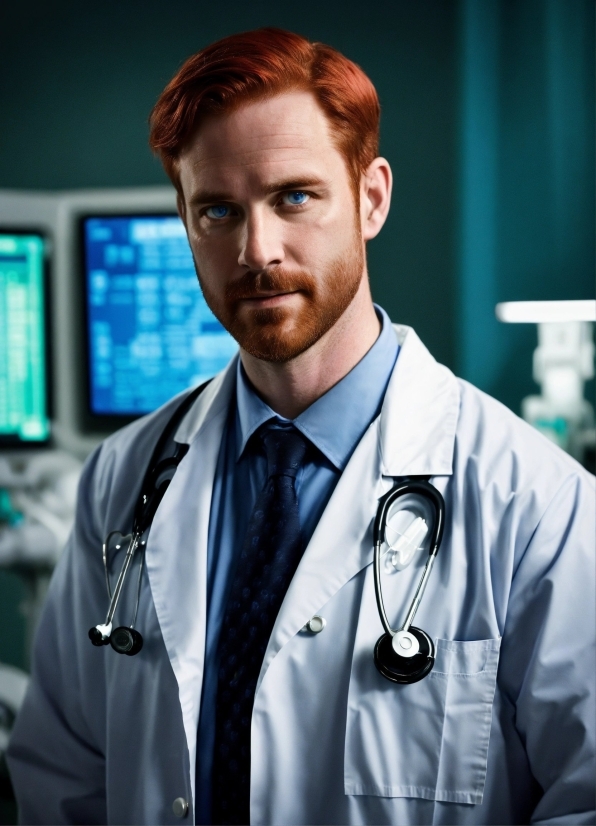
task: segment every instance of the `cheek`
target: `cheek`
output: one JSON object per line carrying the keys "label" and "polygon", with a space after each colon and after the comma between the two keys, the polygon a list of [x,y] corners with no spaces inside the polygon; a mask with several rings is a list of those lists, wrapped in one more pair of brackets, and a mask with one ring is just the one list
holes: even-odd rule
{"label": "cheek", "polygon": [[285,236],[285,247],[298,264],[308,267],[309,265],[315,268],[335,259],[343,252],[352,247],[355,228],[354,216],[342,213],[321,215],[314,220],[302,223],[298,222],[288,227]]}
{"label": "cheek", "polygon": [[320,270],[325,270],[328,266],[353,253],[356,235],[356,222],[354,214],[349,213],[332,219],[328,216],[321,219],[311,230],[308,237],[304,239],[303,246],[304,250],[308,249],[313,260],[313,267]]}
{"label": "cheek", "polygon": [[211,237],[199,236],[193,235],[191,239],[191,246],[197,267],[203,278],[208,279],[216,278],[221,281],[227,276],[232,274],[237,265],[238,253],[232,240],[228,239],[224,240]]}

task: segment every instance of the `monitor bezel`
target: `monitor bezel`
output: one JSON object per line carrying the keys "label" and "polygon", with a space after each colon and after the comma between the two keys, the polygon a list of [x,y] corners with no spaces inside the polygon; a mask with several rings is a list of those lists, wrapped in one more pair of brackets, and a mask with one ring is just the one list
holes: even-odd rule
{"label": "monitor bezel", "polygon": [[82,369],[85,388],[83,408],[79,412],[81,428],[85,433],[110,434],[150,413],[143,413],[126,415],[116,414],[104,414],[93,411],[92,406],[91,354],[89,335],[89,289],[87,273],[87,256],[85,232],[85,222],[93,218],[116,219],[153,218],[167,218],[180,217],[175,208],[171,210],[142,209],[136,208],[128,211],[124,209],[83,211],[77,217],[78,222],[79,268],[80,276],[77,280],[80,291],[78,298],[83,311],[80,315],[82,323],[79,334],[82,339],[82,350],[84,357]]}
{"label": "monitor bezel", "polygon": [[46,438],[38,440],[28,440],[15,436],[0,433],[0,452],[10,452],[38,450],[53,447],[53,418],[54,412],[53,377],[52,293],[51,286],[51,252],[52,240],[47,230],[41,229],[38,225],[24,226],[14,226],[6,224],[0,224],[0,235],[27,236],[35,236],[40,238],[43,243],[42,276],[44,306],[43,311],[44,326],[45,384],[45,401],[46,415],[49,425],[49,430]]}

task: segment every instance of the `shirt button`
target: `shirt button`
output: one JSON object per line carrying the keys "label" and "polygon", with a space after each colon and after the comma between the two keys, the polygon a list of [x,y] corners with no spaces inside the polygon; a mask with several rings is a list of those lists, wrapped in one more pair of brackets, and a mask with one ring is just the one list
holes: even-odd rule
{"label": "shirt button", "polygon": [[175,816],[180,818],[184,818],[187,814],[189,809],[188,802],[182,797],[180,797],[175,799],[172,805],[172,810]]}
{"label": "shirt button", "polygon": [[318,634],[325,628],[326,624],[326,620],[322,617],[317,614],[310,619],[306,625],[307,631],[308,629],[311,633]]}

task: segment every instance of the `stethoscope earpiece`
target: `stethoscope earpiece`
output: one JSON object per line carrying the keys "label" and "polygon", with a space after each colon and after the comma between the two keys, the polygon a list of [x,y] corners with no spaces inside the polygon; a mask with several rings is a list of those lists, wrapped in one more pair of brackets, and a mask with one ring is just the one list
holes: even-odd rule
{"label": "stethoscope earpiece", "polygon": [[[417,682],[427,676],[434,666],[435,656],[434,644],[425,632],[411,625],[405,637],[404,632],[398,632],[394,635],[386,633],[379,638],[374,648],[374,662],[379,672],[390,681],[401,684],[409,684]],[[405,650],[403,655],[397,653],[396,649],[401,650],[401,646]],[[409,639],[410,636],[415,639],[416,643]],[[409,653],[414,649],[415,654]],[[400,633],[404,638],[399,637]]]}
{"label": "stethoscope earpiece", "polygon": [[137,654],[141,649],[143,645],[143,639],[141,634],[135,629],[124,626],[120,626],[113,631],[108,642],[117,653],[133,656]]}
{"label": "stethoscope earpiece", "polygon": [[101,632],[98,627],[94,626],[89,630],[88,634],[89,638],[94,646],[101,646],[109,644],[110,641],[109,636],[104,636]]}

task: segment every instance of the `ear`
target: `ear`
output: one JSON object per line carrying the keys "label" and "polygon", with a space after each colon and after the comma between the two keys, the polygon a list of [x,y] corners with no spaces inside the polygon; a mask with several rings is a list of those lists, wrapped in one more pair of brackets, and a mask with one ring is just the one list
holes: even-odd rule
{"label": "ear", "polygon": [[389,211],[392,187],[392,174],[390,166],[387,160],[378,156],[370,165],[362,176],[360,190],[360,205],[361,227],[363,240],[367,241],[373,238],[379,233],[385,222]]}

